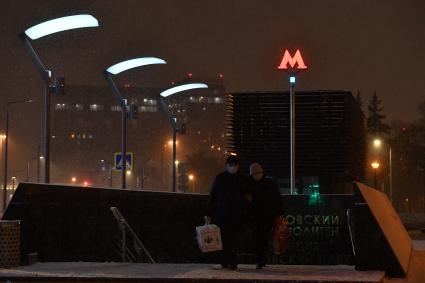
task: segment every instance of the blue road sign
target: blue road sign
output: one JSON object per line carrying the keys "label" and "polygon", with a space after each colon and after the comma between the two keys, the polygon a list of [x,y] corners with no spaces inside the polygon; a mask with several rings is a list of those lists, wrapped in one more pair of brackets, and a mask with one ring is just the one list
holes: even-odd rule
{"label": "blue road sign", "polygon": [[[114,153],[114,166],[115,170],[122,170],[122,154],[120,153]],[[131,152],[127,152],[126,155],[126,170],[134,171],[133,170],[133,153]]]}

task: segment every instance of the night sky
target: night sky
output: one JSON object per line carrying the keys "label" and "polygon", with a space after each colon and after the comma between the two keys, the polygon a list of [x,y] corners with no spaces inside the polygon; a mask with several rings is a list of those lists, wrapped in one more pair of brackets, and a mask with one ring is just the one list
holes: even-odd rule
{"label": "night sky", "polygon": [[351,1],[217,0],[176,0],[128,1],[124,0],[72,1],[45,0],[33,1],[2,0],[0,10],[0,54],[1,112],[0,128],[3,132],[5,102],[16,99],[31,98],[38,101],[32,105],[16,105],[13,109],[10,137],[18,144],[25,144],[22,154],[27,155],[34,151],[37,137],[42,136],[43,86],[40,78],[17,36],[27,28],[42,21],[71,14],[90,13],[100,21],[100,28],[71,31],[37,40],[34,46],[47,67],[52,69],[54,74],[65,75],[67,84],[80,85],[107,85],[100,72],[103,68],[125,59],[142,56],[156,56],[166,60],[168,65],[141,69],[129,72],[119,78],[135,85],[164,86],[173,80],[181,78],[189,71],[199,80],[216,78],[222,72],[228,91],[287,90],[286,74],[276,70],[285,48],[300,48],[309,70],[299,77],[297,87],[304,90],[333,89],[349,90],[355,93],[360,90],[365,104],[375,90],[383,102],[384,112],[390,120],[402,120],[411,121],[416,118],[416,106],[425,99],[425,77],[423,71],[425,60],[425,2],[419,0],[409,1]]}

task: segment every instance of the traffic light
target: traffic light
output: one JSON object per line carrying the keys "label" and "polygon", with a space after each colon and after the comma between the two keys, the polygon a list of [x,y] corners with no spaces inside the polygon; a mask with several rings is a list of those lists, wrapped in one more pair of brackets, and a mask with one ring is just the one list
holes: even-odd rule
{"label": "traffic light", "polygon": [[186,124],[184,123],[182,123],[178,132],[181,134],[186,134]]}
{"label": "traffic light", "polygon": [[130,105],[129,114],[128,112],[128,117],[132,119],[137,119],[137,106],[136,104],[132,102]]}
{"label": "traffic light", "polygon": [[65,93],[65,78],[63,77],[57,77],[55,80],[55,82],[54,91],[56,95],[64,95]]}
{"label": "traffic light", "polygon": [[57,77],[56,76],[54,85],[49,85],[49,91],[50,93],[54,93],[58,96],[60,95],[64,95],[65,93],[65,78],[63,77]]}

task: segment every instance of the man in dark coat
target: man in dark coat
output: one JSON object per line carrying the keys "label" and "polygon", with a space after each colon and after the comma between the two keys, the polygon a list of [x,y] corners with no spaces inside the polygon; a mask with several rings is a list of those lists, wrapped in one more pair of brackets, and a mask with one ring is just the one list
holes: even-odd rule
{"label": "man in dark coat", "polygon": [[209,197],[208,205],[205,217],[206,222],[217,224],[220,228],[223,247],[221,254],[220,266],[215,268],[228,268],[236,271],[238,262],[235,250],[236,238],[240,228],[243,206],[243,196],[246,186],[247,181],[239,171],[239,159],[235,156],[229,156],[226,161],[226,171],[217,175],[214,181]]}
{"label": "man in dark coat", "polygon": [[267,250],[268,241],[273,227],[274,227],[276,217],[281,214],[281,202],[280,193],[276,184],[271,179],[264,177],[263,169],[261,165],[257,163],[253,163],[250,167],[250,175],[248,189],[249,195],[247,200],[251,202],[250,213],[250,220],[255,242],[255,248],[257,264],[255,268],[260,269],[265,266],[265,258]]}

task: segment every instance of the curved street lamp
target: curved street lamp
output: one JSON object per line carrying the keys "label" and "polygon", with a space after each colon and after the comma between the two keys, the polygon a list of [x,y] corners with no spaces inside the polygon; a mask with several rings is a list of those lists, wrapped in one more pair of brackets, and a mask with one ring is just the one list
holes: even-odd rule
{"label": "curved street lamp", "polygon": [[127,109],[127,99],[123,96],[115,83],[112,78],[113,75],[116,75],[133,68],[149,65],[166,64],[164,60],[154,57],[144,57],[140,58],[137,58],[124,61],[113,65],[104,70],[103,74],[109,86],[112,90],[117,96],[119,100],[121,108],[122,117],[121,118],[121,137],[122,141],[121,172],[121,188],[124,189],[126,188],[126,125],[127,119],[129,115],[134,116],[137,109],[131,105],[129,112]]}
{"label": "curved street lamp", "polygon": [[97,19],[91,15],[85,14],[81,14],[53,19],[36,25],[27,29],[22,33],[18,35],[25,47],[31,56],[33,63],[37,69],[43,80],[45,88],[45,111],[44,115],[45,141],[45,170],[44,182],[49,184],[50,178],[50,94],[55,91],[58,94],[63,91],[64,83],[64,78],[57,77],[54,86],[51,86],[51,70],[46,69],[42,62],[33,48],[29,40],[35,40],[56,33],[68,30],[82,28],[95,27],[99,26]]}
{"label": "curved street lamp", "polygon": [[208,88],[208,85],[201,83],[189,83],[191,84],[186,84],[178,86],[173,87],[164,91],[160,93],[160,98],[161,106],[168,119],[173,130],[173,159],[172,164],[173,168],[172,187],[172,191],[176,193],[176,166],[177,168],[176,161],[176,139],[177,133],[185,133],[185,127],[178,127],[177,122],[177,118],[172,116],[167,105],[164,100],[164,98],[173,95],[173,94],[193,89]]}

